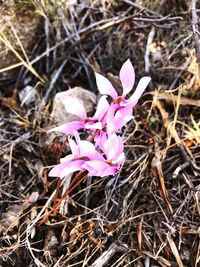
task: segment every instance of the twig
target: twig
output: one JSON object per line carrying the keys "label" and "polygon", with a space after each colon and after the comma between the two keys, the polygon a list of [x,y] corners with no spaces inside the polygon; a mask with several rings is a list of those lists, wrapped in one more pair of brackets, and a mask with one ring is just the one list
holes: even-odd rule
{"label": "twig", "polygon": [[45,18],[44,28],[46,37],[46,52],[47,50],[46,59],[46,71],[48,74],[49,70],[49,55],[50,53],[48,52],[50,47],[49,38],[49,22],[47,18]]}
{"label": "twig", "polygon": [[[155,27],[154,25],[151,29],[151,30],[148,36],[146,48],[145,55],[145,72],[148,73],[149,73],[149,70],[151,66],[150,59],[149,60],[150,55],[150,51],[151,45],[153,41],[153,39],[155,35]],[[160,4],[157,9],[158,14],[161,10],[166,0],[162,0]]]}
{"label": "twig", "polygon": [[75,176],[75,177],[70,184],[70,185],[59,200],[57,202],[54,206],[53,209],[52,209],[44,216],[39,225],[42,225],[45,221],[46,223],[46,221],[51,214],[56,212],[59,209],[62,202],[80,183],[87,178],[87,174],[80,172]]}
{"label": "twig", "polygon": [[190,157],[192,155],[188,155],[189,151],[188,150],[184,144],[180,139],[178,134],[175,128],[171,124],[171,120],[170,122],[168,111],[167,113],[161,101],[157,100],[156,99],[156,104],[161,114],[165,128],[168,130],[175,141],[181,152],[186,162],[189,162],[191,164],[192,161]]}
{"label": "twig", "polygon": [[198,70],[199,80],[200,78],[200,43],[198,35],[198,20],[196,6],[196,2],[197,2],[196,0],[192,0],[192,9],[191,7],[192,15],[192,27],[194,39],[194,42],[196,53],[198,65]]}
{"label": "twig", "polygon": [[105,265],[115,254],[119,252],[124,252],[125,254],[128,250],[127,245],[123,244],[124,245],[113,243],[115,244],[110,245],[110,246],[107,251],[106,251],[90,266],[93,267],[101,267]]}
{"label": "twig", "polygon": [[179,267],[184,267],[184,266],[181,259],[177,248],[172,237],[171,238],[171,234],[168,234],[167,237],[171,250],[174,256]]}
{"label": "twig", "polygon": [[145,72],[148,73],[149,73],[149,68],[150,70],[151,65],[149,57],[150,57],[150,52],[151,44],[152,44],[155,33],[155,27],[153,26],[148,36],[146,48],[145,55]]}
{"label": "twig", "polygon": [[137,3],[132,2],[134,1],[128,0],[124,0],[124,2],[130,5],[131,6],[132,6],[137,9],[146,11],[151,14],[154,15],[160,15],[158,13],[151,10],[146,7],[144,7]]}
{"label": "twig", "polygon": [[64,61],[63,62],[59,68],[55,73],[52,78],[49,86],[42,100],[39,108],[38,115],[40,117],[41,112],[44,108],[49,98],[51,92],[54,87],[55,84],[62,71],[68,60],[67,59]]}
{"label": "twig", "polygon": [[169,213],[172,217],[174,212],[169,199],[167,190],[166,189],[165,184],[164,177],[162,169],[161,158],[161,153],[158,146],[156,146],[155,150],[155,155],[152,161],[151,165],[152,169],[152,173],[155,177],[157,180],[159,187],[158,186],[159,193],[165,203],[166,206]]}
{"label": "twig", "polygon": [[[77,36],[77,34],[81,35],[81,39],[72,45],[75,46],[79,45],[82,41],[83,37],[83,34],[85,39],[88,35],[94,34],[92,33],[100,31],[107,29],[116,25],[130,21],[136,21],[153,23],[160,22],[160,23],[165,22],[174,21],[178,21],[182,19],[182,17],[170,17],[168,16],[160,18],[161,17],[153,18],[146,17],[144,18],[140,17],[136,17],[135,13],[134,15],[128,16],[124,18],[121,18],[121,16],[117,16],[113,18],[106,19],[99,21],[96,22],[74,33],[69,36],[68,36],[61,41],[50,48],[38,56],[29,63],[32,65],[34,64],[44,57],[49,53],[60,47],[62,45],[69,41],[76,36]],[[71,50],[70,54],[72,53],[72,49],[69,50]]]}
{"label": "twig", "polygon": [[12,170],[12,157],[14,144],[12,142],[11,144],[10,151],[9,164],[9,168],[8,175],[11,176]]}
{"label": "twig", "polygon": [[188,106],[189,105],[193,106],[200,107],[200,100],[198,99],[192,99],[184,97],[181,96],[179,100],[179,98],[177,95],[173,94],[168,91],[163,91],[165,92],[150,92],[149,94],[153,95],[154,97],[156,94],[156,98],[159,100],[164,100],[177,103],[179,101],[179,104],[184,106],[184,105]]}

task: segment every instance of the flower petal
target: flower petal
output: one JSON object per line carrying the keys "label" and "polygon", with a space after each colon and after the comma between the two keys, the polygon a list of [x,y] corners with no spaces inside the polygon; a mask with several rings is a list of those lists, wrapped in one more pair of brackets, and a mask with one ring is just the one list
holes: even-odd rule
{"label": "flower petal", "polygon": [[65,163],[69,161],[74,160],[74,158],[75,158],[73,154],[70,154],[60,159],[60,163]]}
{"label": "flower petal", "polygon": [[123,91],[123,96],[127,95],[131,90],[134,84],[135,80],[135,72],[132,64],[130,60],[128,59],[122,66],[119,74],[121,83],[122,83]]}
{"label": "flower petal", "polygon": [[82,122],[78,121],[74,121],[66,123],[54,128],[49,130],[48,132],[56,131],[61,132],[67,135],[72,134],[73,134],[73,131],[76,130],[82,129],[84,128],[84,124]]}
{"label": "flower petal", "polygon": [[61,174],[64,169],[66,164],[65,163],[61,163],[57,165],[52,169],[51,170],[48,175],[50,177],[60,177]]}
{"label": "flower petal", "polygon": [[61,163],[57,165],[49,172],[49,176],[52,177],[60,177],[61,179],[68,175],[69,174],[74,172],[78,170],[80,170],[82,169],[81,165],[85,162],[82,160],[78,160],[76,161],[70,161],[63,163]]}
{"label": "flower petal", "polygon": [[121,163],[125,160],[125,156],[124,152],[120,154],[116,159],[112,161],[114,165],[115,164],[120,164],[121,166]]}
{"label": "flower petal", "polygon": [[62,100],[64,105],[67,112],[75,115],[82,119],[85,119],[87,116],[87,114],[82,100],[74,96],[63,96]]}
{"label": "flower petal", "polygon": [[96,82],[99,92],[104,95],[108,95],[112,97],[114,100],[117,99],[118,95],[115,89],[109,80],[102,75],[97,73],[95,73],[96,78]]}
{"label": "flower petal", "polygon": [[75,141],[73,139],[69,139],[69,145],[72,152],[73,157],[79,157],[79,148]]}
{"label": "flower petal", "polygon": [[62,172],[61,173],[60,177],[61,179],[65,177],[70,174],[80,170],[84,171],[83,167],[82,169],[82,165],[83,165],[85,161],[83,160],[78,160],[74,161],[68,162],[68,166],[66,163],[66,165]]}
{"label": "flower petal", "polygon": [[104,131],[99,131],[95,134],[94,139],[96,148],[97,147],[99,147],[103,152],[103,145],[106,141],[108,137],[108,133]]}
{"label": "flower petal", "polygon": [[109,108],[109,104],[106,98],[108,97],[106,96],[102,96],[99,100],[99,102],[98,102],[96,111],[93,117],[94,118],[100,120],[98,121],[103,121],[101,120],[105,119],[105,116]]}
{"label": "flower petal", "polygon": [[82,167],[84,168],[88,171],[88,175],[91,176],[98,176],[102,177],[110,175],[114,175],[117,172],[118,168],[114,166],[110,166],[108,163],[96,160],[92,160],[94,161],[86,161],[83,165]]}
{"label": "flower petal", "polygon": [[91,129],[94,130],[92,129],[97,129],[101,130],[102,128],[102,123],[100,122],[92,123],[88,122],[90,123],[85,123],[85,129]]}
{"label": "flower petal", "polygon": [[115,133],[115,113],[119,106],[118,104],[115,104],[111,105],[107,113],[107,131],[109,134],[109,135],[113,133],[114,131]]}
{"label": "flower petal", "polygon": [[114,133],[107,139],[107,140],[104,144],[104,152],[107,157],[108,160],[112,160],[113,161],[117,160],[119,156],[123,153],[124,148],[123,141],[122,137],[118,136]]}
{"label": "flower petal", "polygon": [[129,99],[127,102],[133,107],[135,106],[142,95],[144,91],[148,85],[151,80],[151,78],[147,76],[143,77],[142,77],[139,82],[136,88],[134,93],[133,94]]}
{"label": "flower petal", "polygon": [[94,145],[90,142],[85,140],[81,140],[79,144],[80,153],[80,157],[86,157],[92,160],[94,159],[99,160],[99,159],[102,160],[104,159],[102,155],[97,151],[96,150]]}
{"label": "flower petal", "polygon": [[130,121],[132,118],[133,120],[133,118],[132,114],[133,110],[131,106],[126,106],[120,109],[116,112],[114,117],[115,131],[117,131],[122,128],[122,127],[126,125],[126,123]]}

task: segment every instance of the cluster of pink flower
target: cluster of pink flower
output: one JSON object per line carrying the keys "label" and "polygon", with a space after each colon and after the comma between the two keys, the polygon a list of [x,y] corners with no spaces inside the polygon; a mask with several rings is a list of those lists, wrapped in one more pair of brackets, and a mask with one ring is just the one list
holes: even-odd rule
{"label": "cluster of pink flower", "polygon": [[[97,176],[102,177],[115,174],[119,170],[120,166],[124,160],[124,146],[122,137],[118,134],[120,129],[128,122],[132,119],[133,109],[150,81],[150,77],[145,77],[141,78],[133,94],[127,100],[127,95],[131,90],[135,81],[135,74],[134,69],[129,59],[128,59],[121,68],[119,75],[123,90],[122,94],[120,97],[108,79],[96,72],[96,82],[99,91],[102,95],[98,102],[95,114],[91,117],[88,117],[82,101],[75,97],[68,96],[64,97],[63,101],[66,111],[79,117],[80,120],[66,123],[50,130],[51,131],[59,131],[72,137],[69,140],[69,145],[72,153],[63,158],[60,159],[60,164],[57,165],[50,171],[49,176],[63,178],[72,173],[79,171],[87,171],[89,176]],[[86,131],[91,136],[90,140],[81,140],[78,133],[78,130]],[[108,96],[110,96],[112,100],[108,102]]]}

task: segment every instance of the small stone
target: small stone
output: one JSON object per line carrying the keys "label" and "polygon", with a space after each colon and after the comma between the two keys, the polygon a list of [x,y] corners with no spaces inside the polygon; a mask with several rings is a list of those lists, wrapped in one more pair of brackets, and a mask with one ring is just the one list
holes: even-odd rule
{"label": "small stone", "polygon": [[36,90],[31,86],[27,85],[21,92],[20,90],[19,97],[19,98],[21,102],[21,106],[23,106],[25,104],[27,106],[28,106],[34,102],[35,102],[36,98]]}
{"label": "small stone", "polygon": [[61,125],[61,124],[72,121],[77,119],[77,117],[73,115],[66,112],[65,109],[64,105],[62,101],[62,97],[66,95],[67,96],[74,96],[81,99],[88,114],[93,113],[94,111],[94,106],[96,102],[96,96],[94,93],[80,87],[75,87],[73,88],[56,94],[54,98],[53,105],[53,109],[51,115],[51,117],[53,121],[55,126]]}
{"label": "small stone", "polygon": [[[68,122],[80,119],[74,115],[67,112],[66,111],[64,105],[62,101],[62,97],[65,95],[70,96],[74,96],[82,100],[88,115],[94,114],[95,110],[95,106],[97,98],[95,94],[94,93],[80,87],[75,87],[66,91],[60,92],[55,95],[53,102],[53,107],[52,111],[50,115],[52,122],[50,126],[49,125],[48,130]],[[56,139],[58,138],[59,142],[64,142],[66,139],[66,135],[65,137],[62,133],[56,132],[51,132],[46,135],[46,136],[44,141],[46,145],[49,145],[54,144]]]}
{"label": "small stone", "polygon": [[16,204],[12,204],[14,205],[10,206],[6,212],[2,214],[2,218],[1,223],[3,227],[3,229],[8,229],[10,227],[11,230],[14,226],[18,225],[19,220],[20,216],[21,206]]}

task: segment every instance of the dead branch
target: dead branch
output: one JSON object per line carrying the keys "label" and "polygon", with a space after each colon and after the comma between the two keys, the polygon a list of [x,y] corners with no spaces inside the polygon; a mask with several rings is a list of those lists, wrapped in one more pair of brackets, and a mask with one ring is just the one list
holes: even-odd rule
{"label": "dead branch", "polygon": [[194,42],[196,53],[198,65],[198,69],[199,77],[200,79],[200,43],[199,38],[198,23],[198,21],[199,23],[197,14],[196,5],[197,1],[196,0],[192,0],[192,9],[191,7],[192,15],[192,27],[194,39]]}
{"label": "dead branch", "polygon": [[182,97],[181,95],[180,100],[178,96],[173,94],[169,92],[150,92],[151,95],[156,95],[156,98],[159,100],[164,100],[172,102],[176,102],[176,104],[178,100],[179,102],[179,104],[182,105],[189,105],[193,106],[200,107],[200,100],[196,99],[192,99],[184,97]]}

